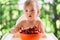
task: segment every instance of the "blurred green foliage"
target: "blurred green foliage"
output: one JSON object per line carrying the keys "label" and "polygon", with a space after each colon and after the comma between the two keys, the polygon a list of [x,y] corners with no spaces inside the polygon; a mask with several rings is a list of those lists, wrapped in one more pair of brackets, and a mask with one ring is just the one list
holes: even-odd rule
{"label": "blurred green foliage", "polygon": [[[10,30],[15,25],[18,18],[23,14],[23,10],[20,10],[18,9],[17,2],[18,2],[18,0],[0,0],[0,31],[2,33],[2,36],[0,38],[1,39],[3,37],[3,35],[10,31]],[[43,22],[45,24],[45,30],[47,33],[51,33],[51,32],[54,33],[57,36],[58,39],[60,39],[60,3],[59,3],[60,1],[59,0],[54,0],[54,3],[51,4],[49,3],[45,3],[44,0],[41,1],[43,2],[41,9],[40,9],[40,17]],[[55,5],[54,3],[56,3]],[[55,14],[55,13],[57,13]],[[56,15],[56,14],[58,14]],[[55,7],[55,8],[54,8]],[[56,25],[55,25],[56,24]]]}

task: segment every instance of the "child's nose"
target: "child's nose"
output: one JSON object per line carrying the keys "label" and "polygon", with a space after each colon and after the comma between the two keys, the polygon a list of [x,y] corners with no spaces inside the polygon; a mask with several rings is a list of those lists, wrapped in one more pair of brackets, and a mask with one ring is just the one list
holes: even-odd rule
{"label": "child's nose", "polygon": [[28,12],[30,16],[32,13],[32,12]]}

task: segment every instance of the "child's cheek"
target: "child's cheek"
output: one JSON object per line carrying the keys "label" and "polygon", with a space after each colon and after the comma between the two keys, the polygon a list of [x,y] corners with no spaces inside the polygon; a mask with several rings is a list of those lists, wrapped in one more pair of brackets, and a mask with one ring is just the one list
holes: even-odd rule
{"label": "child's cheek", "polygon": [[25,13],[26,18],[28,15],[28,13]]}

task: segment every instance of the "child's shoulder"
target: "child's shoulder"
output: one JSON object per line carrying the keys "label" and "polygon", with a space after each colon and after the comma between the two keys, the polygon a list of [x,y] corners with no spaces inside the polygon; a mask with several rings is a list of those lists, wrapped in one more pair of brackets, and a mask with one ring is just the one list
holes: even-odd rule
{"label": "child's shoulder", "polygon": [[36,23],[40,25],[41,24],[42,24],[44,23],[40,20],[37,20]]}
{"label": "child's shoulder", "polygon": [[40,20],[35,21],[38,23],[39,23],[43,22]]}
{"label": "child's shoulder", "polygon": [[19,24],[19,26],[24,24],[25,22],[26,24],[26,20],[24,20],[20,21],[17,25],[18,26]]}

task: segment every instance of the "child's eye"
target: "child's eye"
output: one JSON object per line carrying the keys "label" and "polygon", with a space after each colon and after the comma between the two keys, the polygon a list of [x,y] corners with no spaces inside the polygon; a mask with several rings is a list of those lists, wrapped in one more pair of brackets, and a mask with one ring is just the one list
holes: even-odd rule
{"label": "child's eye", "polygon": [[28,10],[24,10],[27,12],[28,12]]}
{"label": "child's eye", "polygon": [[34,11],[34,9],[30,10],[33,11]]}

